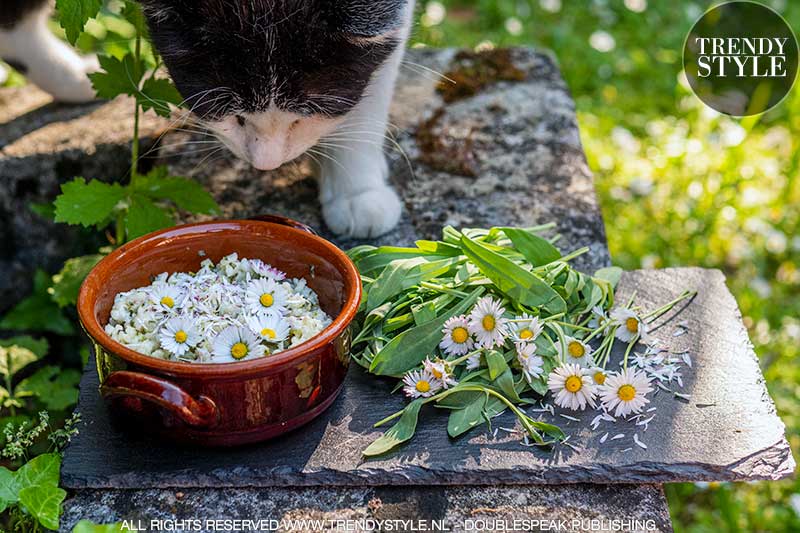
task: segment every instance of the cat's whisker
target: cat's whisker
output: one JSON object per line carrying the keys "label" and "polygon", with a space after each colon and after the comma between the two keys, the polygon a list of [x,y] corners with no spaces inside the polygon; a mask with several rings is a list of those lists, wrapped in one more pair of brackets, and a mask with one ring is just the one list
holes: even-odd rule
{"label": "cat's whisker", "polygon": [[457,82],[447,76],[443,73],[424,65],[411,61],[404,57],[400,64],[412,68],[417,68],[419,72],[427,72],[436,76],[437,80],[444,80],[452,84],[457,84]]}

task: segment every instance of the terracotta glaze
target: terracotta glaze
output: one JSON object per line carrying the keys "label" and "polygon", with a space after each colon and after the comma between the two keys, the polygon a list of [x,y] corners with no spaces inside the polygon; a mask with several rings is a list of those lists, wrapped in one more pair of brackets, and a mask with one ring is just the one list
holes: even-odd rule
{"label": "terracotta glaze", "polygon": [[[77,303],[80,322],[93,342],[102,393],[115,417],[138,431],[154,432],[173,440],[207,446],[232,446],[269,439],[306,423],[326,409],[340,393],[349,362],[350,326],[361,300],[361,285],[358,271],[345,253],[298,222],[271,215],[252,220],[218,221],[184,225],[149,234],[123,245],[99,262],[83,282]],[[153,277],[163,272],[196,272],[205,258],[215,262],[234,251],[242,258],[259,258],[294,277],[303,278],[318,295],[321,308],[335,320],[318,335],[297,346],[268,357],[231,363],[197,363],[167,361],[137,353],[110,338],[104,331],[116,294],[150,284]]]}

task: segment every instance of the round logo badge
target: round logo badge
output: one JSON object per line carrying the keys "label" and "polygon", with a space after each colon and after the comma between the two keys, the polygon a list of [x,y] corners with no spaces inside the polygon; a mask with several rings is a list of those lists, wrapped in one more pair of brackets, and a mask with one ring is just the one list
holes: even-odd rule
{"label": "round logo badge", "polygon": [[792,29],[778,13],[764,5],[749,1],[734,1],[715,6],[708,11],[694,24],[685,41],[683,52],[684,72],[693,91],[706,105],[724,114],[740,117],[763,113],[780,103],[793,86],[798,70],[798,43]]}

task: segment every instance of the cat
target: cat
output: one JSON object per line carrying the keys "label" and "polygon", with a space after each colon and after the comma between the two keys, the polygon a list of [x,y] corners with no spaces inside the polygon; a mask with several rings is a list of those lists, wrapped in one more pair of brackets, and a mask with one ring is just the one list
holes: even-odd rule
{"label": "cat", "polygon": [[[0,58],[17,69],[43,90],[49,93],[58,101],[70,103],[86,102],[95,98],[95,93],[86,74],[98,69],[97,59],[93,56],[82,57],[48,30],[47,23],[49,12],[49,0],[2,0],[0,7]],[[6,78],[6,73],[0,65],[0,78]]]}
{"label": "cat", "polygon": [[[337,235],[363,238],[380,236],[397,225],[403,208],[397,193],[387,184],[388,166],[382,149],[390,102],[411,26],[415,0],[140,0],[152,40],[188,108],[237,156],[260,170],[272,170],[311,149],[320,166],[319,197],[326,225]],[[6,57],[5,39],[23,25],[37,23],[37,34],[44,26],[43,1],[28,2],[11,0],[11,5],[36,4],[40,7],[20,8],[22,23],[0,31],[0,54]],[[46,90],[52,90],[34,76],[39,64],[27,64],[30,78]],[[8,58],[27,63],[27,55],[13,49]],[[77,86],[71,94],[80,95]]]}

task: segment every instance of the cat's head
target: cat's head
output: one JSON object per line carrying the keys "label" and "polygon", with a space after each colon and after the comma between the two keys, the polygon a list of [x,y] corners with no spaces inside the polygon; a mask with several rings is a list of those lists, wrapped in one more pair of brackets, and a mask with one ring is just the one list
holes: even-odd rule
{"label": "cat's head", "polygon": [[362,98],[374,72],[384,63],[401,42],[407,0],[142,0],[152,38],[187,105],[220,136],[234,153],[260,169],[272,169],[298,156],[335,128]]}

